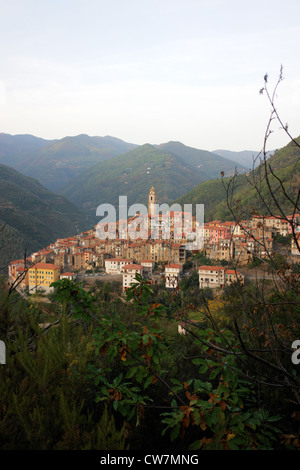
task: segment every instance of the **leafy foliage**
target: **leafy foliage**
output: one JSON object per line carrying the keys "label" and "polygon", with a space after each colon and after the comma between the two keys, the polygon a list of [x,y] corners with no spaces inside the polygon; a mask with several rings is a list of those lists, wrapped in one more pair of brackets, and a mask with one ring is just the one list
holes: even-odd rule
{"label": "leafy foliage", "polygon": [[[6,331],[9,361],[6,368],[1,369],[0,393],[3,398],[1,411],[0,440],[2,449],[150,449],[176,451],[193,451],[203,449],[268,449],[281,448],[280,436],[284,429],[290,431],[286,416],[289,397],[281,392],[282,403],[277,412],[272,412],[280,397],[269,394],[268,388],[249,379],[246,357],[240,345],[236,341],[233,312],[239,301],[234,284],[226,290],[222,299],[212,297],[210,292],[204,291],[189,304],[189,294],[193,289],[193,283],[187,284],[182,292],[160,292],[137,275],[137,283],[127,291],[126,301],[121,301],[108,285],[98,285],[90,291],[85,290],[82,284],[65,279],[55,283],[55,301],[60,307],[60,314],[52,324],[40,326],[40,311],[14,294],[8,298],[3,290],[1,308],[1,331]],[[243,338],[253,347],[260,347],[264,339],[256,335],[249,325]],[[185,322],[186,335],[178,335],[177,327],[180,322]],[[282,314],[277,310],[278,321],[283,322]],[[214,318],[214,323],[209,322],[208,310]],[[224,346],[233,353],[223,355]]]}
{"label": "leafy foliage", "polygon": [[94,343],[90,324],[82,321],[70,321],[66,311],[62,311],[59,322],[54,322],[52,327],[47,324],[40,325],[41,314],[36,306],[23,300],[15,292],[8,297],[7,292],[2,289],[0,302],[1,320],[1,339],[5,340],[7,351],[7,364],[0,367],[0,389],[1,399],[0,422],[0,448],[13,450],[30,449],[61,450],[98,449],[125,449],[125,424],[115,420],[104,405],[97,406],[95,402],[92,383],[88,378],[88,367],[94,360]]}

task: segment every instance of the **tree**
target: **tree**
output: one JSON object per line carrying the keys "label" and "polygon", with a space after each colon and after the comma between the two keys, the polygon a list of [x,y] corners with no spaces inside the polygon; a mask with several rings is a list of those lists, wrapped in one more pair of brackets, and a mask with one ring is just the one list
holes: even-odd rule
{"label": "tree", "polygon": [[[292,360],[294,339],[299,338],[299,271],[286,264],[268,248],[263,221],[259,228],[262,236],[256,238],[250,230],[248,234],[266,255],[257,257],[261,266],[266,265],[273,279],[258,279],[253,283],[243,283],[239,280],[212,295],[212,290],[196,290],[197,278],[196,272],[172,292],[156,290],[148,281],[137,275],[135,285],[126,292],[126,301],[115,298],[108,284],[87,292],[82,285],[65,279],[55,283],[55,300],[60,306],[60,316],[41,331],[37,325],[22,335],[13,335],[9,348],[14,351],[14,363],[22,364],[17,369],[11,368],[9,378],[0,382],[9,412],[3,406],[0,430],[8,441],[15,443],[13,421],[17,417],[17,432],[24,447],[43,446],[47,448],[80,448],[80,435],[86,448],[110,448],[119,442],[121,448],[163,450],[167,447],[169,452],[203,449],[273,449],[289,443],[299,446],[296,431],[289,419],[292,412],[298,413],[300,384],[297,375],[297,367]],[[274,102],[275,95],[268,92],[268,79],[265,75],[263,92],[271,99],[272,110],[259,166],[247,178],[265,212],[286,221],[291,227],[292,237],[297,238],[295,217],[289,218],[285,208],[286,200],[292,208],[291,216],[298,210],[299,192],[290,192],[285,182],[269,163],[266,148],[271,123],[278,115]],[[249,215],[235,197],[237,174],[226,185],[228,207],[240,227],[244,229],[243,220]],[[19,382],[14,406],[8,406],[11,385]],[[52,424],[48,413],[54,409],[60,411]],[[110,423],[109,435],[102,436],[100,429]],[[231,261],[234,270],[239,268],[234,257]],[[7,309],[7,318],[11,318],[8,304],[3,304]],[[52,400],[59,389],[59,401]],[[297,141],[292,140],[294,148],[299,148]],[[282,70],[276,87],[282,81]],[[9,297],[12,303],[15,288]]]}
{"label": "tree", "polygon": [[[255,367],[253,376],[264,381],[270,386],[291,392],[297,404],[300,405],[299,391],[300,383],[291,360],[293,339],[299,337],[299,275],[291,271],[291,267],[286,258],[279,254],[275,255],[273,249],[267,246],[267,228],[263,220],[270,215],[276,220],[284,221],[290,229],[291,236],[300,252],[299,244],[297,214],[300,209],[299,204],[300,189],[279,176],[280,172],[275,170],[268,160],[267,147],[267,142],[272,132],[271,125],[275,119],[291,139],[291,149],[298,154],[293,169],[293,175],[299,175],[300,143],[289,134],[288,125],[283,125],[275,104],[275,100],[278,87],[283,79],[281,67],[279,78],[271,94],[268,88],[268,74],[264,78],[264,87],[260,90],[260,94],[265,94],[271,106],[271,112],[265,134],[262,152],[256,157],[260,159],[260,164],[256,170],[253,169],[247,179],[257,196],[256,208],[247,213],[235,198],[235,189],[236,174],[226,186],[227,198],[227,205],[235,221],[259,247],[264,256],[256,256],[262,266],[267,264],[269,274],[273,276],[272,286],[265,280],[257,281],[256,288],[252,293],[250,298],[245,296],[245,290],[240,285],[237,290],[244,313],[242,318],[233,311],[232,315],[237,339],[242,349],[252,364],[258,364],[259,368]],[[257,225],[261,232],[260,236],[254,235],[250,228],[246,229],[243,220],[252,216],[261,216],[260,209],[265,215]],[[259,337],[260,341],[256,340],[256,348],[252,349],[243,332],[243,328]],[[289,214],[285,209],[288,202]]]}
{"label": "tree", "polygon": [[[180,289],[174,292],[173,297],[176,308],[172,317],[183,325],[187,340],[195,347],[194,354],[184,357],[199,369],[183,383],[171,377],[169,382],[162,378],[162,369],[153,368],[153,359],[142,348],[138,349],[137,336],[146,346],[151,335],[151,325],[149,313],[162,321],[165,306],[160,304],[152,309],[144,296],[150,289],[141,282],[135,289],[135,299],[143,317],[140,328],[146,325],[147,330],[127,333],[118,326],[119,333],[106,337],[101,336],[100,348],[108,348],[115,356],[120,353],[122,362],[131,366],[129,378],[134,378],[139,370],[138,383],[146,382],[148,388],[152,377],[164,384],[173,398],[168,404],[169,409],[163,414],[166,431],[170,430],[172,439],[176,440],[181,436],[187,436],[196,425],[192,448],[240,448],[267,447],[272,445],[271,423],[275,417],[271,417],[266,410],[261,409],[262,402],[267,408],[274,405],[284,414],[299,413],[300,399],[299,394],[300,384],[296,367],[292,360],[294,339],[300,338],[299,305],[299,273],[288,264],[282,264],[282,257],[274,255],[267,242],[266,229],[263,218],[259,226],[260,236],[255,236],[249,228],[247,234],[260,248],[257,258],[263,265],[267,264],[271,280],[264,277],[249,285],[238,281],[229,288],[224,290],[224,310],[228,320],[225,327],[212,309],[212,305],[204,295],[202,301],[202,316],[200,321],[194,321],[190,313],[190,303],[180,295]],[[278,81],[272,94],[268,91],[268,76],[264,76],[264,87],[260,92],[266,94],[271,106],[271,113],[265,135],[263,150],[259,155],[260,165],[248,175],[247,180],[256,193],[259,208],[264,209],[264,217],[268,215],[286,222],[299,250],[296,215],[299,210],[299,188],[291,190],[279,171],[275,170],[269,162],[266,145],[271,132],[270,126],[274,119],[278,121],[285,132],[289,135],[287,126],[283,126],[275,105],[276,91],[283,78],[281,69]],[[235,197],[237,175],[234,175],[226,187],[227,205],[238,226],[245,230],[244,220],[261,213],[253,209],[248,213]],[[291,137],[293,151],[299,152],[299,142]],[[261,443],[248,428],[257,431],[257,425],[260,429]],[[288,419],[284,425],[286,429],[296,431]],[[137,406],[150,406],[144,396]],[[294,176],[299,170],[299,156],[294,165]],[[234,270],[238,268],[237,259],[232,259]],[[298,445],[298,437],[295,431],[294,445]],[[161,343],[156,340],[155,344],[158,349]],[[144,356],[136,356],[140,349]],[[174,300],[178,297],[182,298],[180,302]],[[144,364],[146,356],[150,362]],[[131,357],[135,362],[126,361]],[[291,210],[287,214],[286,206]],[[248,419],[252,415],[256,420]]]}

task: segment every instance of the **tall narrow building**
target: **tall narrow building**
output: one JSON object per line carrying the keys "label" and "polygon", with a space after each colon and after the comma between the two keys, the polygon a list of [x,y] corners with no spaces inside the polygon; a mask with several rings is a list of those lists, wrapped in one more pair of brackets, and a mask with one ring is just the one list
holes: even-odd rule
{"label": "tall narrow building", "polygon": [[157,203],[156,193],[154,188],[152,185],[152,187],[149,194],[148,203],[148,215],[154,214],[154,209],[153,205]]}

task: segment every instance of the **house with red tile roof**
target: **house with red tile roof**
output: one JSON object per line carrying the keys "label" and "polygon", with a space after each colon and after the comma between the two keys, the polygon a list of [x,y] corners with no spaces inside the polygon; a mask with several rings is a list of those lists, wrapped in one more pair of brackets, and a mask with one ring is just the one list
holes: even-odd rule
{"label": "house with red tile roof", "polygon": [[243,274],[238,271],[231,269],[227,269],[222,266],[208,266],[205,265],[198,267],[199,283],[200,288],[208,287],[212,288],[223,287],[237,281],[237,280],[242,283],[244,282],[244,278]]}
{"label": "house with red tile roof", "polygon": [[164,271],[165,279],[165,287],[173,289],[177,288],[183,273],[183,266],[182,264],[174,263],[170,263],[165,266],[165,273]]}
{"label": "house with red tile roof", "polygon": [[133,286],[133,284],[137,283],[136,276],[137,274],[143,277],[144,275],[144,266],[140,264],[130,263],[132,264],[126,264],[123,268],[123,291],[127,291],[125,290]]}
{"label": "house with red tile roof", "polygon": [[124,266],[134,262],[133,261],[132,259],[112,258],[110,258],[105,260],[105,269],[107,274],[122,274]]}

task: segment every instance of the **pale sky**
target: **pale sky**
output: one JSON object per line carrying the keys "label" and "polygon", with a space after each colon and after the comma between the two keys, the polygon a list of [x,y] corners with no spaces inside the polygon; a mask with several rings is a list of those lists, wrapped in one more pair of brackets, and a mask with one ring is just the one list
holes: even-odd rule
{"label": "pale sky", "polygon": [[[282,64],[284,79],[278,90],[277,106],[283,120],[296,138],[300,133],[299,111],[300,107],[300,0],[294,0],[133,0],[0,0],[0,132],[12,134],[31,134],[48,139],[58,139],[68,135],[84,134],[102,136],[109,135],[137,144],[158,144],[174,140],[200,149],[260,150],[271,109],[265,97],[258,94],[266,72],[269,76],[270,91],[276,82]],[[289,140],[274,122],[268,149],[283,147]]]}

